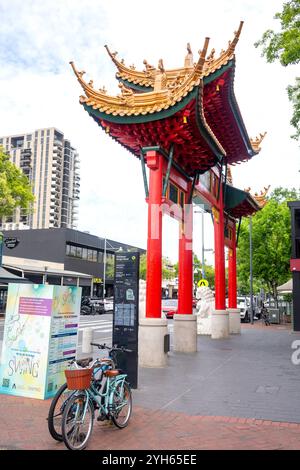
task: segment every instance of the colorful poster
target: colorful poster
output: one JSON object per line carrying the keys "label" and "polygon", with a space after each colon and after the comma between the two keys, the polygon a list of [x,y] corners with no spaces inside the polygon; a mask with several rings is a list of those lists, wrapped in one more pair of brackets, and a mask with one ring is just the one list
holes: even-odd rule
{"label": "colorful poster", "polygon": [[53,396],[57,390],[65,381],[64,371],[67,367],[70,360],[76,357],[77,342],[80,311],[81,295],[81,288],[69,286],[53,286],[53,293],[52,314],[50,335],[46,393],[46,398]]}
{"label": "colorful poster", "polygon": [[43,399],[53,396],[59,387],[65,380],[63,371],[67,366],[67,362],[76,356],[77,338],[81,296],[81,288],[75,287],[23,284],[9,284],[2,351],[0,377],[0,392],[2,393]]}

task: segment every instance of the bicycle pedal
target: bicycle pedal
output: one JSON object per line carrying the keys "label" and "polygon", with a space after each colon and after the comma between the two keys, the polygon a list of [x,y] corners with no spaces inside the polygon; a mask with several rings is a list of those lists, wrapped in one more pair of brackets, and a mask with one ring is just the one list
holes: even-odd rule
{"label": "bicycle pedal", "polygon": [[97,417],[97,421],[105,421],[107,419],[106,415],[102,414],[101,414]]}

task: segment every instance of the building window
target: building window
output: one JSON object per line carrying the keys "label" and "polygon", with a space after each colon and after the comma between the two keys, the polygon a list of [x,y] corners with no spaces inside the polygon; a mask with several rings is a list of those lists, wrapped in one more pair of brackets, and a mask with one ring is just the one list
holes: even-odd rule
{"label": "building window", "polygon": [[76,248],[78,247],[68,244],[66,246],[66,254],[67,256],[76,257]]}
{"label": "building window", "polygon": [[71,243],[67,243],[66,246],[66,256],[74,257],[92,262],[100,262],[99,259],[99,254],[98,250],[94,249],[90,249],[86,247],[79,246],[70,244]]}
{"label": "building window", "polygon": [[77,245],[76,250],[76,257],[78,258],[82,258],[82,249],[83,251],[82,247],[78,247]]}

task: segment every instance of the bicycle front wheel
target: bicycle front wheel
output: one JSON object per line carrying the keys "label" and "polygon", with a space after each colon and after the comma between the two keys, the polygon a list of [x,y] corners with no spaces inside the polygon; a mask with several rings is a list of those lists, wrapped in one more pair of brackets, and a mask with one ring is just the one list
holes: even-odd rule
{"label": "bicycle front wheel", "polygon": [[63,440],[61,428],[62,428],[62,417],[64,409],[68,400],[73,392],[73,391],[69,390],[65,382],[59,389],[53,399],[50,406],[48,416],[48,427],[50,435],[56,440],[61,442]]}
{"label": "bicycle front wheel", "polygon": [[114,424],[119,428],[123,428],[127,426],[131,415],[132,409],[132,396],[130,387],[127,382],[117,384],[113,392],[112,402],[112,408],[111,417]]}
{"label": "bicycle front wheel", "polygon": [[92,404],[88,397],[85,393],[77,393],[71,397],[66,406],[63,413],[62,424],[62,434],[63,440],[68,449],[73,450],[82,450],[86,447],[92,431],[94,416],[94,409]]}

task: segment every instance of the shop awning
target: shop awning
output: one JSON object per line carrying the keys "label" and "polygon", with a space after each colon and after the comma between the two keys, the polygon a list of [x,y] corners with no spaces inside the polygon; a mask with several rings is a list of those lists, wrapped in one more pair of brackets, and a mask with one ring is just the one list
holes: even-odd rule
{"label": "shop awning", "polygon": [[11,273],[2,267],[0,267],[0,282],[1,284],[16,283],[31,283],[28,279],[17,276]]}
{"label": "shop awning", "polygon": [[293,291],[293,281],[291,278],[290,280],[283,284],[277,288],[277,292],[282,294],[287,293],[292,293]]}

